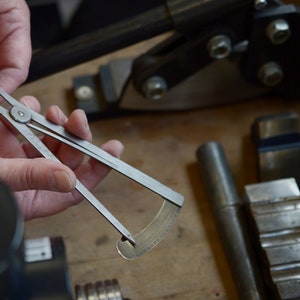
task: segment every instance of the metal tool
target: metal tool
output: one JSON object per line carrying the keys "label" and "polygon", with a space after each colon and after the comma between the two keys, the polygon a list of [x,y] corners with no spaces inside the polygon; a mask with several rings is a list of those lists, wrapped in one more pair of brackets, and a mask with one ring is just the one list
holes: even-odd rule
{"label": "metal tool", "polygon": [[294,177],[299,185],[300,181],[300,172],[299,168],[300,160],[300,136],[299,115],[295,112],[281,112],[278,113],[261,116],[255,119],[251,127],[252,138],[256,149],[256,156],[259,181],[268,181],[277,179]]}
{"label": "metal tool", "polygon": [[299,224],[300,208],[300,191],[294,178],[286,178],[253,184],[245,186],[244,201],[245,210],[251,226],[249,226],[250,232],[249,236],[252,240],[256,250],[258,263],[260,265],[269,299],[300,299],[300,280],[299,282],[300,271],[299,267],[300,261],[299,253],[300,245]]}
{"label": "metal tool", "polygon": [[[300,80],[298,74],[300,44],[298,40],[300,29],[299,23],[300,11],[299,6],[276,0],[205,0],[158,0],[155,7],[90,33],[48,48],[41,49],[33,54],[28,81],[32,81],[89,60],[164,33],[169,33],[164,40],[138,57],[132,59],[129,65],[127,59],[115,61],[101,67],[97,74],[80,76],[74,79],[75,99],[79,107],[99,117],[124,114],[138,111],[183,110],[222,104],[240,100],[247,100],[256,96],[274,92],[287,97],[298,97]],[[78,95],[77,90],[85,90],[91,87],[95,93],[90,99]],[[86,76],[92,76],[91,80],[86,80]]]}
{"label": "metal tool", "polygon": [[252,246],[248,234],[247,224],[244,217],[241,200],[238,195],[230,169],[221,145],[216,142],[207,142],[199,147],[197,151],[197,157],[200,169],[202,172],[218,227],[224,247],[232,272],[240,299],[255,300],[260,300],[267,299],[264,291],[263,282]]}
{"label": "metal tool", "polygon": [[[76,190],[96,208],[121,234],[123,238],[118,244],[120,254],[127,258],[126,251],[131,250],[131,259],[141,255],[153,248],[166,234],[171,225],[174,223],[182,205],[184,200],[183,196],[154,179],[104,151],[92,144],[84,140],[78,138],[68,133],[63,127],[50,122],[43,116],[33,111],[20,103],[4,91],[0,89],[0,95],[11,106],[10,111],[0,105],[0,114],[26,139],[46,158],[60,162],[56,157],[41,141],[38,137],[31,129],[47,135],[64,143],[103,163],[161,196],[168,202],[168,205],[164,204],[162,208],[154,220],[155,226],[155,231],[151,224],[135,237],[117,220],[79,180],[76,181]],[[161,214],[169,216],[168,220],[159,218]],[[151,235],[149,236],[149,231],[150,229]],[[139,243],[143,240],[143,244]]]}
{"label": "metal tool", "polygon": [[[199,147],[197,154],[199,165],[203,173],[203,177],[209,193],[213,210],[221,237],[235,281],[240,299],[300,299],[300,260],[299,256],[300,242],[299,230],[300,226],[300,192],[295,178],[281,178],[260,183],[245,185],[243,200],[239,198],[224,152],[220,144],[216,142],[208,142]],[[281,119],[276,119],[273,127],[263,123],[259,124],[264,137],[272,137],[278,133],[278,128],[282,129],[286,128],[289,133],[292,126],[282,126],[293,122],[295,118]],[[266,122],[270,121],[267,117]]]}

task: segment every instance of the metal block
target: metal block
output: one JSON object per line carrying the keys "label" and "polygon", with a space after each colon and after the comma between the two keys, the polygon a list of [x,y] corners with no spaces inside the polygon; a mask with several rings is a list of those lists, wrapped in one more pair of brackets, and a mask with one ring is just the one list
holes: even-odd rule
{"label": "metal block", "polygon": [[299,121],[298,113],[290,112],[285,112],[283,113],[275,114],[257,118],[252,125],[252,130],[253,140],[256,147],[257,159],[259,167],[259,177],[260,181],[266,181],[284,178],[294,177],[299,184],[300,180],[300,173],[299,169],[300,161],[300,144]]}
{"label": "metal block", "polygon": [[290,178],[249,185],[246,186],[244,200],[247,211],[248,211],[249,223],[253,232],[254,242],[258,249],[257,253],[259,258],[267,285],[275,287],[277,291],[279,299],[300,299],[300,200],[299,189],[294,178]]}

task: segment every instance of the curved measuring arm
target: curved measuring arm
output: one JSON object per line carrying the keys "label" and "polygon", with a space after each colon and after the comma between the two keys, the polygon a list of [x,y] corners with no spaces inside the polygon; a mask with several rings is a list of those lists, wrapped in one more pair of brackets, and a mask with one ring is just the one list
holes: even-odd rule
{"label": "curved measuring arm", "polygon": [[151,223],[140,232],[134,238],[136,244],[134,245],[127,240],[122,239],[117,242],[117,248],[120,255],[125,259],[132,260],[141,256],[152,249],[154,247],[163,239],[171,227],[175,222],[180,211],[180,207],[170,202],[165,200],[161,208]]}

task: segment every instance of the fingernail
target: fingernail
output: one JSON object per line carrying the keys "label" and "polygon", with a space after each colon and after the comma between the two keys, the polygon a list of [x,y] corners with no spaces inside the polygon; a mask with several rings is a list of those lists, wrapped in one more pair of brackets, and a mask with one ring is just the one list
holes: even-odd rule
{"label": "fingernail", "polygon": [[52,171],[54,172],[50,172],[48,176],[49,180],[49,183],[51,190],[55,191],[64,192],[68,192],[74,189],[74,185],[73,181],[68,173],[64,171]]}
{"label": "fingernail", "polygon": [[59,107],[60,106],[55,105],[55,109],[56,109],[59,120],[64,123],[67,122],[68,118],[67,117],[62,111]]}
{"label": "fingernail", "polygon": [[29,108],[30,108],[30,104],[26,98],[25,96],[23,99],[22,97],[22,101],[25,106]]}
{"label": "fingernail", "polygon": [[87,131],[88,135],[87,140],[92,141],[92,134],[88,121],[86,114],[83,112],[85,130]]}

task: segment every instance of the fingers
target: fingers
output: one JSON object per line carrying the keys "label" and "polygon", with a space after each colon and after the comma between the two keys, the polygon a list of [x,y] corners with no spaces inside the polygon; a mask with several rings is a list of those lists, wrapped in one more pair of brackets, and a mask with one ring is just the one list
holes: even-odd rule
{"label": "fingers", "polygon": [[54,105],[50,106],[46,113],[46,118],[52,122],[65,127],[69,132],[81,138],[85,139],[88,137],[90,140],[91,136],[91,132],[90,132],[86,116],[84,112],[85,111],[79,110],[81,109],[74,110],[68,119],[66,116],[58,106]]}
{"label": "fingers", "polygon": [[0,1],[0,50],[1,54],[0,61],[0,86],[9,93],[15,90],[20,84],[24,82],[27,76],[31,57],[30,25],[30,13],[26,1],[20,1],[13,0],[9,1]]}
{"label": "fingers", "polygon": [[[60,145],[56,155],[61,161],[63,163],[69,166],[75,173],[77,177],[88,189],[92,189],[109,173],[110,169],[109,167],[91,158],[86,164],[82,164],[84,157],[84,155],[66,145]],[[52,106],[47,112],[46,117],[51,121],[65,127],[68,131],[81,138],[90,141],[92,140],[92,136],[85,113],[81,110],[75,110],[68,119],[57,106]],[[112,140],[100,146],[103,150],[118,158],[121,156],[124,148],[121,142],[116,140]]]}
{"label": "fingers", "polygon": [[[76,110],[72,112],[69,118],[66,116],[58,106],[53,105],[47,110],[46,114],[46,118],[50,121],[58,125],[65,127],[66,130],[80,138],[90,141],[92,140],[92,136],[85,113],[81,110]],[[46,145],[50,151],[54,153],[62,163],[68,166],[72,169],[77,168],[82,162],[84,158],[84,154],[50,137],[45,136],[42,140]],[[38,112],[40,111],[40,105],[37,99],[33,97],[29,96],[25,96],[20,99],[20,103],[21,102],[28,107]],[[34,150],[32,146],[27,143],[23,144],[23,149],[30,159],[31,158],[40,156],[38,152]]]}
{"label": "fingers", "polygon": [[59,125],[63,126],[67,123],[68,119],[66,116],[58,106],[54,105],[50,106],[46,113],[46,118],[50,121]]}
{"label": "fingers", "polygon": [[[20,134],[19,133],[10,123],[5,120],[1,120],[0,125],[0,134],[2,141],[6,141],[0,144],[0,153],[1,157],[10,158],[14,157],[25,158],[26,156],[26,151],[24,154],[24,152],[19,141],[16,136]],[[40,106],[38,100],[33,97],[24,97],[19,101],[21,102],[28,107],[36,111],[40,111]]]}
{"label": "fingers", "polygon": [[[84,186],[90,190],[94,189],[99,183],[109,172],[111,168],[99,162],[94,159],[90,159],[87,163],[82,165],[74,171],[78,180],[82,182]],[[101,146],[103,150],[118,158],[120,157],[123,151],[124,147],[120,141],[116,140],[111,140]],[[81,197],[78,193],[73,196],[81,200]]]}
{"label": "fingers", "polygon": [[19,102],[23,104],[27,107],[39,113],[41,110],[40,102],[34,97],[32,96],[24,96],[19,99]]}
{"label": "fingers", "polygon": [[0,178],[8,184],[14,191],[29,190],[46,190],[64,192],[69,192],[74,189],[76,180],[75,175],[70,169],[63,165],[43,158],[38,158],[29,160],[27,159],[7,159],[1,158],[0,161],[1,166],[0,171]]}
{"label": "fingers", "polygon": [[120,158],[121,155],[124,149],[124,147],[122,143],[120,141],[116,140],[110,140],[101,146],[101,149],[118,158]]}
{"label": "fingers", "polygon": [[90,141],[92,140],[92,135],[89,127],[88,122],[86,115],[82,110],[78,109],[74,110],[68,118],[63,113],[58,106],[51,106],[48,110],[46,114],[46,118],[54,123],[58,124],[65,127],[65,129],[69,131],[71,133],[80,138]]}
{"label": "fingers", "polygon": [[[85,113],[81,110],[76,110],[72,112],[69,118],[66,117],[60,109],[56,105],[49,108],[46,114],[47,119],[53,122],[62,126],[71,133],[82,139],[90,141],[92,140],[92,136]],[[84,154],[75,149],[64,144],[58,143],[50,138],[45,138],[44,141],[51,150],[53,152],[54,152],[61,162],[67,165],[72,169],[76,169],[82,162],[84,158]]]}
{"label": "fingers", "polygon": [[[111,168],[101,163],[100,163],[94,159],[90,159],[89,163],[91,167],[92,171],[91,175],[87,182],[84,184],[86,184],[92,189],[110,172]],[[116,140],[110,140],[101,146],[101,149],[107,152],[113,156],[117,158],[120,158],[122,153],[123,153],[124,147],[122,143],[120,141]]]}
{"label": "fingers", "polygon": [[[100,181],[108,174],[111,169],[111,168],[101,163],[100,163],[94,159],[90,159],[89,164],[90,164],[94,174],[94,179],[92,178],[89,179],[89,182],[92,183],[91,188],[94,188],[98,183]],[[107,152],[113,156],[117,158],[120,158],[122,153],[123,153],[124,147],[122,143],[120,141],[116,140],[110,140],[101,146],[101,149]]]}
{"label": "fingers", "polygon": [[[23,149],[29,158],[36,158],[29,161],[19,160],[16,165],[16,160],[3,160],[4,164],[0,172],[8,172],[9,176],[4,175],[0,177],[7,178],[8,184],[12,185],[16,191],[27,189],[42,189],[66,192],[71,191],[75,186],[75,175],[89,189],[93,189],[109,172],[110,168],[103,164],[91,159],[86,163],[83,164],[84,156],[81,152],[50,137],[44,137],[43,141],[52,152],[56,155],[63,165],[40,158],[38,159],[39,154],[27,144],[23,144]],[[75,110],[68,119],[63,112],[56,106],[51,106],[46,113],[46,118],[54,123],[63,126],[70,132],[83,139],[91,141],[92,136],[85,113],[81,110]],[[123,150],[123,146],[118,140],[112,140],[104,144],[101,148],[116,157],[120,157]],[[37,99],[31,96],[21,97],[20,102],[37,112],[40,112],[40,105]],[[13,178],[18,178],[15,183]],[[70,171],[74,170],[75,174]],[[42,161],[43,165],[39,165]]]}

